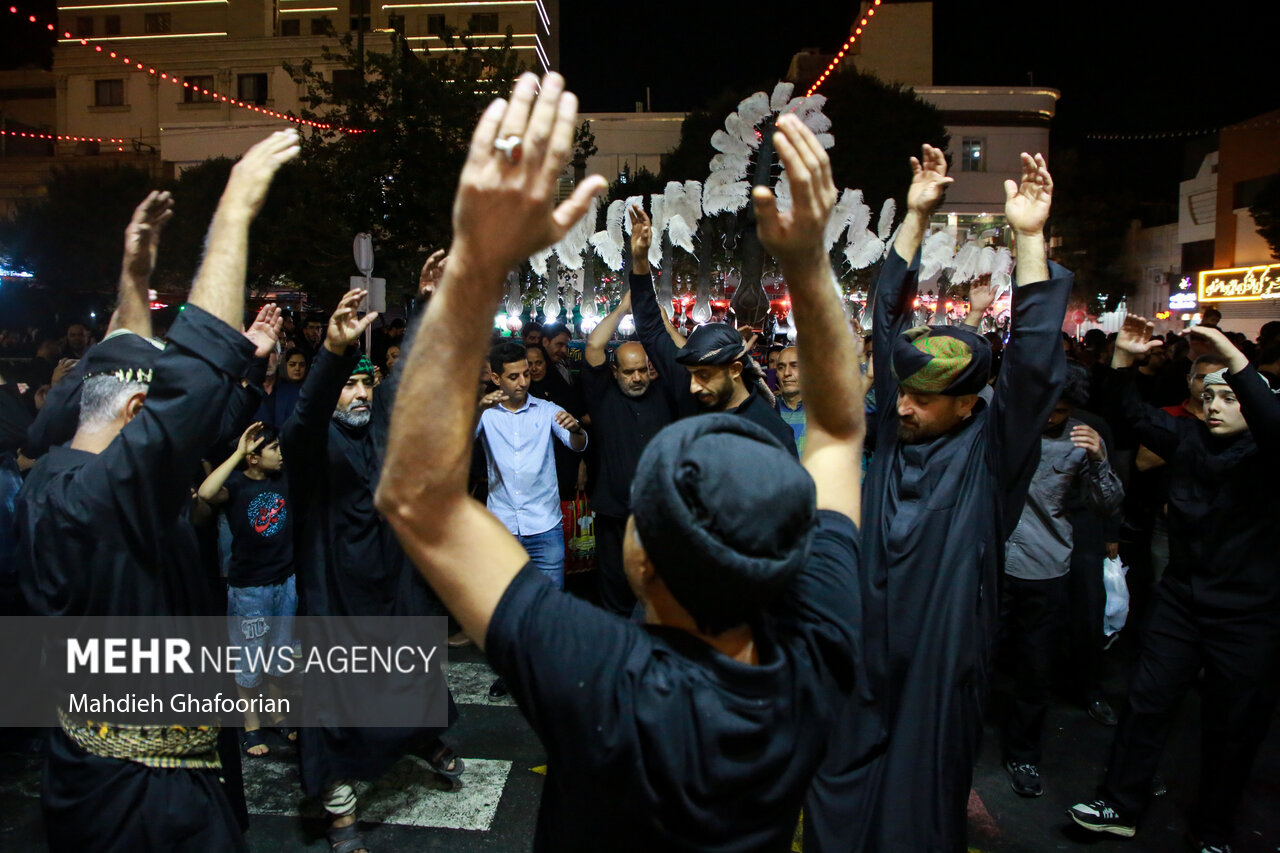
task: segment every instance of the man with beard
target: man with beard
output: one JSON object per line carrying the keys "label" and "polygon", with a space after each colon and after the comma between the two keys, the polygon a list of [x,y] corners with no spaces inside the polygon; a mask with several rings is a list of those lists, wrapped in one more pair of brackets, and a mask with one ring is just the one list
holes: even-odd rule
{"label": "man with beard", "polygon": [[[356,289],[347,293],[330,319],[326,337],[302,387],[296,408],[281,431],[284,456],[297,461],[287,469],[296,517],[295,557],[299,616],[443,616],[437,599],[412,567],[373,501],[385,440],[385,429],[399,376],[399,370],[378,388],[379,406],[374,408],[374,366],[355,346],[377,313],[358,318],[357,307],[367,291]],[[400,758],[419,746],[435,772],[453,782],[463,770],[462,761],[439,739],[444,729],[328,726],[304,728],[299,741],[303,792],[320,798],[331,820],[327,835],[334,848],[353,852],[365,849],[356,825],[356,795],[351,781],[378,779]],[[441,675],[425,680],[388,682],[386,690],[396,692],[399,702],[420,701],[424,708],[447,687]],[[443,263],[442,251],[428,259],[419,293],[424,293]],[[451,695],[447,700],[449,725],[457,718]]]}
{"label": "man with beard", "polygon": [[622,560],[623,537],[630,508],[631,485],[640,456],[655,434],[675,419],[674,408],[661,387],[650,382],[648,357],[639,342],[626,342],[617,348],[613,365],[606,365],[606,346],[622,318],[631,311],[630,293],[626,292],[616,309],[601,321],[588,337],[582,381],[592,422],[598,468],[590,498],[595,515],[596,550],[601,607],[625,617],[633,612],[636,600],[627,581]]}
{"label": "man with beard", "polygon": [[642,208],[633,207],[630,212],[632,227],[630,292],[637,334],[646,352],[657,368],[659,377],[673,400],[678,416],[682,417],[700,412],[725,412],[742,416],[757,423],[794,452],[796,444],[793,433],[774,408],[774,397],[765,384],[762,369],[750,358],[749,349],[738,330],[725,323],[709,323],[698,326],[689,336],[683,348],[678,347],[668,334],[652,283],[648,253],[652,238],[651,221]]}
{"label": "man with beard", "polygon": [[944,153],[925,144],[921,160],[913,159],[907,213],[879,277],[874,320],[875,393],[879,406],[875,454],[865,482],[866,515],[862,535],[862,564],[865,568],[863,648],[868,673],[832,734],[828,760],[817,776],[805,810],[806,851],[952,851],[965,849],[967,804],[980,735],[991,643],[995,634],[1003,544],[1017,524],[1038,456],[1041,432],[1062,387],[1065,365],[1060,335],[1072,278],[1066,270],[1048,264],[1043,229],[1051,203],[1052,181],[1042,156],[1022,155],[1022,184],[1006,181],[1006,218],[1016,237],[1017,265],[1009,342],[990,404],[978,400],[990,376],[991,352],[986,339],[960,326],[910,326],[918,283],[908,260],[915,256],[948,183]]}

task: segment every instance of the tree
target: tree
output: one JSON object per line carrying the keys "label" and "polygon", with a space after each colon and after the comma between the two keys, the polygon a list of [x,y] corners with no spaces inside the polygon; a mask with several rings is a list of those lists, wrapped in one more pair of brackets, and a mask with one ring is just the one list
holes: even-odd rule
{"label": "tree", "polygon": [[1273,259],[1280,259],[1280,175],[1270,179],[1259,191],[1250,207],[1250,211],[1256,225],[1258,234],[1266,240],[1271,250]]}
{"label": "tree", "polygon": [[575,184],[580,183],[585,177],[588,160],[598,153],[595,136],[591,130],[590,120],[584,120],[580,126],[575,129],[573,153],[571,163],[574,173]]}

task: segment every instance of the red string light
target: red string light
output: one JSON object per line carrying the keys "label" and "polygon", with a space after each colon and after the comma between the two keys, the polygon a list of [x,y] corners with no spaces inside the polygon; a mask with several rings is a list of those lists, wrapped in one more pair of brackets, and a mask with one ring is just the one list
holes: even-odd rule
{"label": "red string light", "polygon": [[[370,133],[375,130],[342,127],[293,116],[223,95],[214,90],[198,89],[200,94],[209,96],[214,100],[240,108],[253,111],[261,115],[321,130],[332,130],[349,134]],[[113,50],[107,50],[107,56],[112,60],[118,59],[132,71],[143,71],[186,88],[194,88],[176,76],[131,59],[127,56],[121,57]],[[77,137],[52,134],[46,134],[40,137],[62,141],[107,141],[97,137]],[[85,47],[92,47],[97,54],[105,52],[101,44],[90,45],[88,38],[81,38],[75,43]],[[40,25],[36,15],[27,15],[28,23]],[[9,6],[9,14],[21,16],[17,6]],[[57,33],[54,23],[47,23],[43,26],[49,31]],[[64,31],[63,38],[72,39],[70,31]]]}
{"label": "red string light", "polygon": [[867,15],[861,19],[855,28],[854,33],[842,46],[837,52],[834,58],[805,93],[806,97],[814,94],[817,90],[833,72],[867,26],[870,18],[875,15],[876,8],[882,4],[883,0],[873,0],[871,7],[867,11]]}

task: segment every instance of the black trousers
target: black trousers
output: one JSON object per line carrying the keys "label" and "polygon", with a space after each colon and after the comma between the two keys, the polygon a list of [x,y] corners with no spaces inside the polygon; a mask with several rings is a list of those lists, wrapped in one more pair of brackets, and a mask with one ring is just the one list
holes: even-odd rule
{"label": "black trousers", "polygon": [[1103,697],[1100,686],[1104,638],[1103,629],[1106,596],[1102,568],[1106,544],[1101,522],[1090,511],[1072,515],[1073,547],[1069,576],[1070,615],[1068,620],[1072,663],[1072,685],[1080,701],[1086,705]]}
{"label": "black trousers", "polygon": [[1003,578],[1002,599],[1002,620],[1015,662],[1015,686],[1013,706],[1004,733],[1004,757],[1014,762],[1040,764],[1043,724],[1050,704],[1055,644],[1065,617],[1070,575],[1044,580],[1027,580],[1007,575]]}
{"label": "black trousers", "polygon": [[1259,746],[1264,738],[1277,696],[1277,679],[1280,674],[1280,621],[1273,613],[1226,611],[1192,603],[1184,585],[1164,581],[1156,587],[1129,696],[1117,729],[1101,794],[1127,811],[1139,816],[1149,801],[1152,781],[1179,704],[1203,668],[1201,720],[1202,750],[1200,794],[1192,820],[1193,831],[1206,843],[1228,844],[1234,825],[1234,815]]}
{"label": "black trousers", "polygon": [[623,541],[627,519],[601,515],[597,513],[595,523],[598,584],[601,608],[626,618],[630,617],[635,607],[636,600],[625,575],[622,555]]}

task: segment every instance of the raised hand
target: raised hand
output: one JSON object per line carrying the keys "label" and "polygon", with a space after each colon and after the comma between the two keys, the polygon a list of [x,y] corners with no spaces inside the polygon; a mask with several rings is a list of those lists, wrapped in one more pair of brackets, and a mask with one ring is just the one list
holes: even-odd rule
{"label": "raised hand", "polygon": [[236,452],[238,456],[243,457],[248,453],[250,448],[256,440],[264,426],[263,422],[259,421],[252,424],[244,431],[239,439]]}
{"label": "raised hand", "polygon": [[630,243],[631,256],[634,268],[637,259],[644,258],[647,266],[648,253],[652,243],[652,231],[651,220],[640,205],[633,205],[628,212],[632,227]]}
{"label": "raised hand", "polygon": [[569,199],[555,207],[555,190],[561,173],[571,157],[577,106],[577,96],[565,91],[562,76],[552,72],[543,77],[540,94],[537,76],[527,72],[518,79],[509,102],[499,99],[490,104],[478,123],[460,179],[453,210],[454,256],[462,257],[498,282],[523,259],[559,241],[586,212],[591,198],[606,188],[604,177],[592,175],[576,187]]}
{"label": "raised hand", "polygon": [[927,219],[934,212],[941,202],[947,186],[954,182],[954,178],[947,177],[947,163],[943,150],[924,144],[920,158],[910,158],[913,176],[908,190],[907,201],[908,210]]}
{"label": "raised hand", "polygon": [[1081,424],[1073,427],[1070,438],[1075,446],[1085,449],[1090,459],[1095,462],[1103,462],[1106,458],[1106,452],[1100,435],[1089,426]]}
{"label": "raised hand", "polygon": [[329,321],[324,347],[337,355],[344,354],[348,347],[355,343],[378,316],[378,312],[370,312],[363,319],[358,316],[358,305],[367,295],[367,290],[357,288],[347,292],[343,297]]}
{"label": "raised hand", "polygon": [[173,200],[170,192],[152,191],[136,208],[126,229],[123,271],[137,283],[148,282],[154,269],[160,233],[164,226],[173,217]]}
{"label": "raised hand", "polygon": [[980,318],[990,307],[994,301],[994,293],[990,283],[990,277],[984,277],[973,282],[970,287],[969,299],[970,307],[969,313],[971,317],[976,314]]}
{"label": "raised hand", "polygon": [[424,298],[433,292],[443,275],[448,258],[445,249],[438,249],[429,256],[425,262],[420,273],[418,288],[418,298]]}
{"label": "raised hand", "polygon": [[744,324],[736,328],[743,340],[745,351],[749,352],[754,349],[756,343],[759,337],[760,332],[753,329],[750,325]]}
{"label": "raised hand", "polygon": [[244,333],[245,337],[255,344],[255,357],[260,358],[267,357],[274,352],[281,333],[283,321],[283,315],[275,303],[269,303],[261,308],[254,321]]}
{"label": "raised hand", "polygon": [[1189,328],[1186,332],[1187,337],[1193,341],[1202,342],[1212,350],[1226,359],[1231,373],[1236,373],[1243,369],[1248,363],[1248,359],[1231,341],[1220,329],[1209,326],[1197,325]]}
{"label": "raised hand", "polygon": [[248,150],[233,168],[223,195],[223,199],[234,200],[251,217],[256,215],[265,199],[270,183],[281,166],[298,155],[300,151],[299,133],[295,128],[275,132]]}
{"label": "raised hand", "polygon": [[1034,235],[1041,234],[1050,211],[1053,189],[1053,182],[1044,157],[1040,154],[1032,156],[1024,152],[1021,156],[1022,175],[1020,184],[1010,180],[1005,181],[1006,200],[1005,213],[1007,222],[1019,235]]}
{"label": "raised hand", "polygon": [[562,410],[555,414],[554,419],[555,423],[571,433],[575,433],[579,432],[581,428],[579,422],[570,414],[566,411]]}
{"label": "raised hand", "polygon": [[1163,345],[1162,341],[1158,339],[1153,339],[1154,331],[1154,324],[1143,317],[1135,315],[1127,315],[1117,335],[1115,345],[1116,351],[1122,351],[1133,356],[1140,356],[1145,355],[1152,350]]}
{"label": "raised hand", "polygon": [[487,409],[508,399],[508,395],[504,392],[500,390],[496,390],[480,397],[477,404],[478,409]]}
{"label": "raised hand", "polygon": [[775,148],[786,169],[792,193],[792,208],[785,212],[778,209],[776,197],[768,187],[757,186],[752,194],[757,222],[757,233],[762,245],[787,269],[829,265],[825,245],[825,229],[837,196],[828,155],[813,133],[793,114],[785,114],[778,121],[773,140]]}

